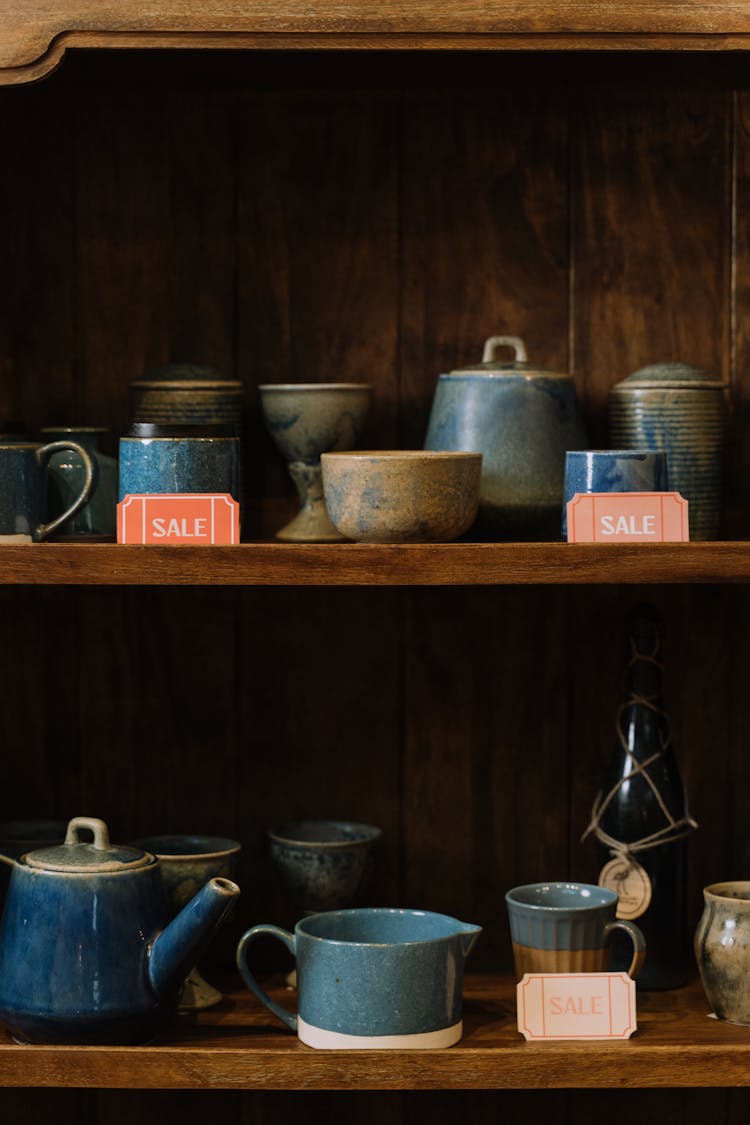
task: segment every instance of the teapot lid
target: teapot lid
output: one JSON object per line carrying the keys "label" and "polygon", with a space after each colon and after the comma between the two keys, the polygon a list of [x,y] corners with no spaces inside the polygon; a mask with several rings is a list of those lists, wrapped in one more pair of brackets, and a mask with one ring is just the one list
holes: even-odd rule
{"label": "teapot lid", "polygon": [[[551,379],[571,379],[569,374],[542,369],[528,362],[525,344],[521,338],[513,336],[491,336],[485,340],[481,363],[467,365],[450,371],[447,377],[452,378],[456,377],[484,375],[491,377],[495,375],[510,376],[516,375],[528,378],[540,376]],[[512,349],[514,356],[512,361],[495,360],[495,353],[500,346]]]}
{"label": "teapot lid", "polygon": [[[95,818],[77,817],[69,821],[64,843],[32,851],[22,858],[22,862],[31,867],[48,871],[88,874],[140,869],[156,861],[149,854],[131,847],[110,845],[108,829],[104,822]],[[82,828],[93,833],[93,842],[81,841],[79,834]]]}
{"label": "teapot lid", "polygon": [[669,361],[647,365],[633,372],[612,388],[613,393],[626,392],[643,388],[676,389],[723,389],[723,383],[711,373],[702,368],[679,361]]}

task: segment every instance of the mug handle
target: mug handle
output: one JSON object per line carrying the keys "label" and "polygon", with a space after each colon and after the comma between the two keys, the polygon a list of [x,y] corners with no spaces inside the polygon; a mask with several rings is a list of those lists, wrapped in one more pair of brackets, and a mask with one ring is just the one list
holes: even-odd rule
{"label": "mug handle", "polygon": [[500,347],[508,347],[512,349],[514,353],[514,362],[519,363],[523,363],[527,361],[527,354],[524,342],[521,338],[514,336],[503,336],[500,335],[487,338],[484,343],[482,361],[484,363],[491,362],[495,357],[496,350]]}
{"label": "mug handle", "polygon": [[38,465],[46,470],[50,456],[57,452],[67,450],[71,450],[78,454],[83,461],[86,472],[86,476],[83,487],[79,495],[68,509],[51,522],[39,525],[35,532],[35,541],[42,541],[80,510],[89,499],[95,483],[97,473],[95,462],[84,448],[75,442],[62,440],[50,443],[36,450],[36,457]]}
{"label": "mug handle", "polygon": [[270,924],[259,924],[246,931],[239,942],[236,953],[236,963],[243,980],[249,989],[285,1024],[293,1031],[297,1032],[297,1016],[273,1001],[261,987],[247,966],[246,957],[246,951],[249,944],[261,935],[269,935],[275,937],[283,943],[292,955],[296,957],[295,938],[290,932]]}
{"label": "mug handle", "polygon": [[606,924],[604,928],[604,938],[605,942],[609,939],[613,931],[618,929],[627,933],[631,939],[634,949],[632,961],[627,971],[628,976],[635,980],[643,966],[646,954],[646,941],[642,932],[633,922],[618,919]]}

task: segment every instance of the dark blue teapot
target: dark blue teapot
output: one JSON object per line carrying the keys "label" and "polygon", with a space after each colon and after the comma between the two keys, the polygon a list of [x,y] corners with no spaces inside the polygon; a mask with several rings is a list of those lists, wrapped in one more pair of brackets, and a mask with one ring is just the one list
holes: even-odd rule
{"label": "dark blue teapot", "polygon": [[[152,1038],[174,1012],[181,984],[240,892],[229,879],[215,878],[207,882],[172,921],[157,857],[134,848],[110,845],[107,827],[101,820],[79,817],[69,822],[64,843],[30,852],[19,859],[2,856],[13,867],[0,929],[0,1017],[19,1041],[74,1044],[122,1044],[143,1042]],[[80,839],[83,830],[94,835],[92,843]]]}

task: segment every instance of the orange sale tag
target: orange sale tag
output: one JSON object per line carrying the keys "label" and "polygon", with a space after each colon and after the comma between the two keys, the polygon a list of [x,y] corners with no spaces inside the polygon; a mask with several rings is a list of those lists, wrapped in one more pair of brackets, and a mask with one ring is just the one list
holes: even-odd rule
{"label": "orange sale tag", "polygon": [[567,536],[569,542],[637,543],[642,542],[680,542],[689,541],[688,503],[678,492],[609,492],[605,493],[577,493],[567,504]]}
{"label": "orange sale tag", "polygon": [[231,545],[239,543],[239,504],[230,494],[128,494],[118,505],[118,543],[177,545]]}
{"label": "orange sale tag", "polygon": [[635,982],[624,972],[603,972],[599,973],[543,974],[525,974],[517,986],[517,1008],[518,1030],[528,1040],[592,1040],[629,1038],[637,1028]]}

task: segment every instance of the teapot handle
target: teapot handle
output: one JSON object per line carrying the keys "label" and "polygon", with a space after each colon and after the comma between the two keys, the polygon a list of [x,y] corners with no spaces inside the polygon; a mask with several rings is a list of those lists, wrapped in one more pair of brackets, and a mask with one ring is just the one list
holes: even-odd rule
{"label": "teapot handle", "polygon": [[106,823],[99,819],[87,817],[75,817],[69,821],[66,832],[65,845],[70,845],[80,843],[79,831],[83,829],[91,831],[93,835],[93,847],[98,850],[104,850],[109,849],[110,845],[108,830]]}
{"label": "teapot handle", "polygon": [[501,347],[508,347],[512,349],[514,353],[514,362],[522,363],[527,361],[527,354],[524,342],[521,338],[514,336],[508,336],[498,335],[487,338],[484,344],[482,360],[483,363],[491,362],[495,357],[496,350]]}
{"label": "teapot handle", "polygon": [[296,956],[294,935],[285,930],[270,924],[259,924],[246,931],[240,940],[236,953],[236,961],[238,969],[247,987],[284,1023],[293,1031],[297,1032],[297,1016],[287,1010],[272,1000],[260,986],[248,967],[246,961],[246,950],[248,945],[258,937],[262,935],[274,936],[284,944],[292,954]]}

